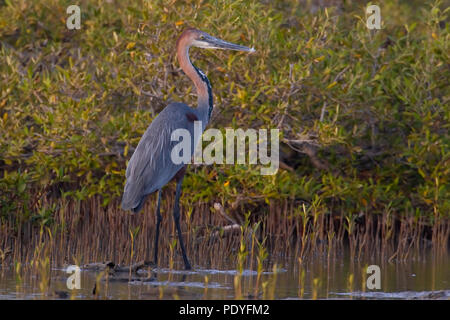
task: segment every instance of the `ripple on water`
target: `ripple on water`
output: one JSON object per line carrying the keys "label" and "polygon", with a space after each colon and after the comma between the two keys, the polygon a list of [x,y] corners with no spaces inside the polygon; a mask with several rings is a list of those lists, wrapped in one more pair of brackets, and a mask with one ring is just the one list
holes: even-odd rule
{"label": "ripple on water", "polygon": [[174,287],[181,287],[202,288],[223,289],[233,289],[230,287],[226,286],[219,284],[221,283],[213,282],[208,283],[198,282],[185,282],[163,281],[132,281],[128,284],[143,285],[161,286]]}
{"label": "ripple on water", "polygon": [[[189,275],[221,275],[219,274],[228,275],[238,275],[240,271],[236,270],[227,270],[207,269],[185,270],[176,270],[164,268],[158,268],[153,270],[154,272],[163,274],[166,273],[176,274]],[[245,270],[242,272],[242,276],[257,276],[257,271],[249,270]],[[260,274],[266,275],[275,274],[271,271],[265,271]],[[276,273],[284,273],[288,271],[285,269],[279,269]]]}
{"label": "ripple on water", "polygon": [[339,293],[332,293],[340,296],[349,296],[359,298],[384,299],[450,299],[450,290],[440,290],[438,291],[413,291],[391,292],[361,292]]}

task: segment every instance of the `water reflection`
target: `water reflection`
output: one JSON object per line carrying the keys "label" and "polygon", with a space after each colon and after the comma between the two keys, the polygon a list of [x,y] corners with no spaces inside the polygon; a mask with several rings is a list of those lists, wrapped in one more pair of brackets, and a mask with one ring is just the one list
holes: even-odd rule
{"label": "water reflection", "polygon": [[[232,299],[239,295],[245,299],[262,298],[293,299],[450,299],[450,260],[448,254],[436,256],[431,252],[409,261],[394,263],[374,259],[359,261],[351,260],[346,252],[341,254],[327,259],[317,257],[300,263],[298,259],[294,257],[287,259],[272,259],[260,275],[254,270],[244,269],[241,275],[233,266],[225,265],[220,269],[197,268],[191,271],[181,271],[182,263],[176,264],[176,271],[165,268],[153,269],[150,274],[146,269],[132,275],[125,273],[110,275],[106,278],[103,273],[90,271],[81,271],[81,290],[67,290],[66,282],[69,275],[61,268],[51,270],[50,282],[46,290],[42,290],[40,275],[36,273],[26,273],[27,268],[23,266],[23,272],[18,276],[12,268],[0,268],[0,299],[174,299]],[[366,284],[368,275],[366,271],[368,265],[379,265],[381,273],[381,288],[377,290],[369,290]],[[277,265],[276,273],[272,272],[274,263]]]}

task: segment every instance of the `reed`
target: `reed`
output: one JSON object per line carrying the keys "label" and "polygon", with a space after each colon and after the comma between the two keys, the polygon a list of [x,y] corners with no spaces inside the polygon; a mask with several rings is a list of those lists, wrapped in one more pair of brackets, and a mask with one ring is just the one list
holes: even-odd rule
{"label": "reed", "polygon": [[[277,258],[294,254],[304,260],[315,254],[331,257],[332,251],[348,245],[353,260],[380,256],[384,259],[401,261],[422,253],[430,247],[437,252],[445,251],[449,240],[450,226],[448,219],[439,219],[432,224],[424,217],[396,218],[389,209],[382,215],[364,215],[361,219],[348,215],[343,217],[319,212],[315,207],[302,204],[300,208],[288,205],[283,201],[277,205],[273,201],[274,211],[262,216],[255,213],[248,216],[239,233],[233,231],[217,234],[216,230],[226,226],[226,222],[218,215],[211,214],[208,206],[202,205],[181,209],[191,215],[182,214],[183,233],[187,240],[186,247],[195,264],[216,266],[218,261],[235,262],[241,272],[245,267],[252,269],[256,257],[258,271],[266,253]],[[51,265],[58,266],[68,264],[107,261],[113,261],[117,264],[130,265],[137,261],[150,260],[155,230],[154,200],[148,201],[142,214],[131,215],[119,209],[118,200],[104,207],[99,196],[83,201],[49,198],[45,197],[41,202],[55,208],[50,226],[34,225],[29,222],[20,223],[13,217],[1,220],[0,250],[10,253],[2,255],[2,267],[16,262],[36,264],[48,255]],[[168,197],[162,203],[164,218],[161,227],[160,249],[161,265],[173,268],[180,257],[171,214],[173,197]],[[287,212],[276,209],[286,208]]]}

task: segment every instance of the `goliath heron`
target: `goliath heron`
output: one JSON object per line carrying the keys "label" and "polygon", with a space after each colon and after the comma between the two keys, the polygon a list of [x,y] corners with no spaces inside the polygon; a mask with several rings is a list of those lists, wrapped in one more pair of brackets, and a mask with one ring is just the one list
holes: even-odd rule
{"label": "goliath heron", "polygon": [[128,164],[126,171],[126,182],[121,206],[125,210],[132,210],[135,214],[141,210],[148,195],[157,192],[156,221],[156,232],[154,246],[154,263],[157,264],[159,230],[162,217],[160,213],[161,189],[172,180],[176,181],[175,201],[173,214],[183,258],[186,269],[192,269],[186,254],[179,222],[180,211],[179,204],[182,183],[187,164],[183,163],[177,165],[171,158],[171,151],[177,142],[171,141],[171,133],[177,129],[187,129],[191,134],[192,140],[190,157],[192,157],[197,143],[193,141],[194,121],[201,121],[201,127],[202,133],[209,121],[213,108],[213,97],[210,83],[205,74],[191,63],[189,56],[189,47],[194,47],[216,49],[223,49],[252,52],[254,49],[221,40],[194,28],[189,28],[184,31],[178,39],[176,45],[176,51],[179,63],[182,69],[195,85],[198,97],[198,108],[192,108],[182,103],[172,103],[166,106],[151,123],[142,137]]}

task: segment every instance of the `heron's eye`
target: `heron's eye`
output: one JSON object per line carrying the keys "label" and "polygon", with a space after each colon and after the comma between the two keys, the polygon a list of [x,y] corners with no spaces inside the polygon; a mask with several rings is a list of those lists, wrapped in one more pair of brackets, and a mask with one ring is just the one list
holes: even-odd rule
{"label": "heron's eye", "polygon": [[205,36],[201,35],[200,38],[200,40],[205,40]]}

